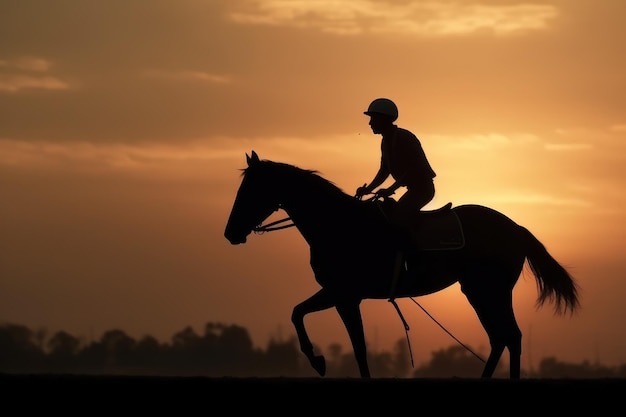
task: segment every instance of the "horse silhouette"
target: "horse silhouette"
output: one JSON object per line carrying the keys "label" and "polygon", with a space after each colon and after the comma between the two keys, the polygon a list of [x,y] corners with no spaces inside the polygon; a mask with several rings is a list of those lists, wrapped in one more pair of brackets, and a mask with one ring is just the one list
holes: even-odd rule
{"label": "horse silhouette", "polygon": [[[399,275],[394,272],[398,250],[406,249],[407,240],[400,237],[385,215],[389,202],[356,199],[319,175],[316,171],[303,169],[289,164],[260,159],[254,150],[250,155],[246,154],[247,168],[242,170],[242,179],[223,235],[232,245],[243,244],[253,231],[266,230],[261,224],[275,211],[284,210],[310,247],[310,264],[321,290],[294,307],[291,318],[296,331],[301,350],[312,366],[322,377],[326,373],[325,357],[315,354],[304,324],[304,317],[310,313],[335,308],[347,330],[361,377],[370,377],[360,304],[363,299],[388,299],[428,295],[444,289],[457,282],[476,313],[489,339],[490,353],[482,371],[482,378],[491,378],[506,347],[509,352],[509,379],[520,379],[522,338],[513,309],[512,292],[526,262],[535,277],[538,291],[537,309],[547,302],[553,303],[555,315],[573,314],[580,306],[577,283],[564,267],[560,265],[532,233],[498,211],[479,205],[464,205],[438,210],[440,216],[454,217],[462,227],[462,234],[447,230],[438,244],[428,239],[408,251],[405,266]],[[436,224],[437,212],[420,212],[421,224]],[[427,233],[438,234],[434,225]]]}

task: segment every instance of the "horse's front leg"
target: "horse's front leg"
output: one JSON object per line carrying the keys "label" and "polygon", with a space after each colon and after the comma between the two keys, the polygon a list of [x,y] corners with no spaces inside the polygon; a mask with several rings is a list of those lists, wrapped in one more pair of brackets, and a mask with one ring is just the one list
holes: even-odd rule
{"label": "horse's front leg", "polygon": [[317,371],[319,375],[324,376],[326,371],[326,366],[325,359],[322,355],[317,356],[314,354],[313,345],[310,340],[304,325],[304,318],[307,314],[327,309],[335,306],[335,302],[326,289],[322,289],[306,300],[294,307],[292,314],[291,319],[296,331],[301,350],[309,360],[313,368]]}
{"label": "horse's front leg", "polygon": [[370,378],[370,372],[367,359],[367,353],[362,318],[359,305],[360,305],[360,301],[343,303],[337,305],[336,308],[347,330],[353,349],[354,355],[358,365],[361,377],[366,378]]}

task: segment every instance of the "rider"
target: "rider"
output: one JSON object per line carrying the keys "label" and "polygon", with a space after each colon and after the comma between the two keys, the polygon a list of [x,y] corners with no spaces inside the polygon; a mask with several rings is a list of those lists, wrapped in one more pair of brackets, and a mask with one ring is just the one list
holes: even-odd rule
{"label": "rider", "polygon": [[[419,140],[413,133],[394,124],[398,117],[398,109],[395,103],[387,98],[378,98],[373,100],[364,114],[370,117],[369,124],[374,134],[382,134],[381,149],[381,160],[379,169],[375,176],[369,184],[359,187],[356,191],[356,196],[360,199],[363,195],[370,194],[390,176],[395,180],[392,185],[387,188],[378,189],[375,193],[378,197],[386,198],[395,193],[398,188],[405,187],[406,191],[398,200],[397,206],[390,218],[391,223],[399,227],[418,212],[433,199],[435,192],[434,179],[436,175],[427,158]],[[397,256],[396,269],[401,262],[403,256],[400,251]]]}
{"label": "rider", "polygon": [[413,133],[394,124],[398,117],[398,109],[394,102],[386,98],[379,98],[371,102],[364,114],[370,116],[369,124],[374,134],[382,134],[381,149],[381,160],[379,170],[369,185],[360,186],[355,193],[358,198],[371,193],[391,175],[395,182],[390,187],[377,190],[376,195],[383,198],[391,196],[400,187],[406,187],[406,191],[400,199],[391,219],[398,223],[419,211],[424,206],[432,200],[435,194],[434,179],[436,175],[427,159],[419,139]]}

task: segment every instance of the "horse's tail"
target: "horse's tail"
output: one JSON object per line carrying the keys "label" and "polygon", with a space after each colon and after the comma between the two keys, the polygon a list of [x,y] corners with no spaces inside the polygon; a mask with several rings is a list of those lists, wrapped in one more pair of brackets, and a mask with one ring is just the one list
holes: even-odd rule
{"label": "horse's tail", "polygon": [[554,303],[556,314],[574,313],[580,306],[577,283],[568,271],[560,264],[556,260],[547,250],[543,244],[529,231],[522,227],[526,236],[527,244],[527,261],[531,270],[535,277],[539,293],[537,301],[537,307],[540,307],[547,301]]}

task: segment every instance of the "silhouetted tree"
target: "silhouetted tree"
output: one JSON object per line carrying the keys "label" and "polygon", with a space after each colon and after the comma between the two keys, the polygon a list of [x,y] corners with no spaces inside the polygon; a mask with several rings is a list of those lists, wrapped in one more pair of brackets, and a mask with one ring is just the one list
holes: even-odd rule
{"label": "silhouetted tree", "polygon": [[368,353],[368,361],[370,365],[371,371],[374,375],[381,377],[399,377],[395,373],[395,369],[394,358],[391,353],[386,351],[380,352],[372,352]]}
{"label": "silhouetted tree", "polygon": [[616,377],[616,371],[601,365],[593,365],[586,360],[579,364],[570,364],[558,361],[556,358],[552,357],[542,359],[539,365],[539,374],[545,378],[601,378]]}
{"label": "silhouetted tree", "polygon": [[394,376],[401,377],[406,377],[410,374],[411,370],[411,359],[412,352],[410,352],[409,347],[407,340],[403,339],[399,339],[394,346],[393,367],[392,371]]}
{"label": "silhouetted tree", "polygon": [[103,371],[107,373],[125,373],[125,369],[131,366],[132,351],[136,343],[136,341],[130,337],[122,330],[114,329],[104,333],[101,339],[100,344],[102,348]]}
{"label": "silhouetted tree", "polygon": [[188,350],[199,345],[200,343],[200,337],[194,330],[191,326],[187,326],[182,330],[176,333],[172,337],[172,347],[175,349],[184,349]]}
{"label": "silhouetted tree", "polygon": [[268,366],[263,368],[262,375],[271,376],[297,376],[299,373],[299,357],[301,354],[298,348],[298,343],[295,336],[284,342],[279,342],[273,339],[269,341],[265,354],[265,362]]}
{"label": "silhouetted tree", "polygon": [[[240,326],[217,323],[206,323],[204,336],[200,336],[189,326],[174,334],[171,344],[159,343],[153,336],[144,336],[138,343],[121,330],[111,330],[104,333],[100,340],[87,344],[63,330],[56,333],[46,342],[43,338],[44,331],[34,332],[25,326],[6,324],[0,326],[0,373],[39,373],[43,372],[97,374],[173,375],[234,376],[248,377],[265,376],[296,376],[313,377],[318,376],[299,349],[298,339],[294,336],[285,341],[271,339],[265,351],[254,348],[248,330]],[[401,339],[394,346],[393,353],[368,351],[368,358],[373,374],[379,377],[479,377],[484,366],[469,349],[456,345],[433,352],[430,361],[411,373],[409,361],[411,353],[405,340]],[[549,356],[541,361],[533,378],[626,378],[626,364],[615,367],[609,367],[586,361],[579,363],[566,363]],[[345,352],[340,344],[333,343],[328,346],[326,377],[359,377],[358,367],[351,351]],[[508,373],[501,363],[494,376],[506,377]],[[314,351],[324,354],[316,345]]]}
{"label": "silhouetted tree", "polygon": [[[453,346],[433,352],[431,361],[427,364],[417,369],[413,372],[413,377],[460,377],[471,378],[480,377],[484,364],[462,346],[454,345]],[[498,372],[500,367],[495,371]]]}
{"label": "silhouetted tree", "polygon": [[202,364],[199,360],[202,350],[201,338],[190,325],[172,336],[172,342],[167,363],[170,370],[177,370],[182,374],[192,373]]}
{"label": "silhouetted tree", "polygon": [[47,344],[48,352],[48,369],[52,372],[75,372],[79,370],[79,365],[76,358],[81,346],[81,341],[77,338],[64,331],[57,331],[49,340]]}
{"label": "silhouetted tree", "polygon": [[250,367],[254,365],[253,343],[248,331],[243,327],[235,325],[224,326],[219,340],[219,353],[221,360],[221,368],[222,372],[231,371],[230,375],[237,376],[246,375]]}
{"label": "silhouetted tree", "polygon": [[26,326],[10,324],[5,324],[0,327],[0,368],[6,372],[34,372],[39,369],[44,365],[44,353],[40,348],[40,344],[37,342],[35,333]]}
{"label": "silhouetted tree", "polygon": [[[326,362],[326,369],[327,375],[332,376],[336,376],[340,370],[342,366],[342,362],[344,358],[343,346],[338,343],[332,343],[327,346],[325,351],[319,348],[315,350],[316,354],[320,354],[324,355]],[[303,362],[303,366],[312,369],[307,359],[306,362]],[[347,353],[345,356],[349,356]],[[313,374],[317,376],[317,373]],[[301,357],[303,355],[300,353]]]}
{"label": "silhouetted tree", "polygon": [[135,346],[133,352],[133,362],[137,373],[142,374],[168,374],[166,365],[162,362],[165,357],[167,347],[165,345],[161,345],[156,338],[146,335],[139,340]]}

